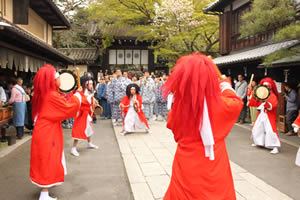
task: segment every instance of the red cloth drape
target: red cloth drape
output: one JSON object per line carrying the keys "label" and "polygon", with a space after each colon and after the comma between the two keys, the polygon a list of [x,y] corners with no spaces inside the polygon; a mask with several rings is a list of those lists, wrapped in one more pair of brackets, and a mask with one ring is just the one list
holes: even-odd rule
{"label": "red cloth drape", "polygon": [[83,92],[80,92],[82,100],[80,109],[78,115],[75,117],[73,126],[72,131],[72,138],[76,139],[85,140],[87,139],[87,136],[85,132],[87,127],[88,119],[89,114],[92,118],[92,112],[91,107],[93,103],[89,103],[87,98],[84,94]]}
{"label": "red cloth drape", "polygon": [[31,150],[30,171],[30,177],[32,181],[36,184],[40,186],[48,186],[58,184],[64,182],[64,169],[62,164],[63,142],[63,133],[61,124],[62,120],[74,117],[79,109],[80,105],[78,98],[74,96],[67,100],[64,96],[60,95],[57,91],[53,91],[45,97],[44,102],[39,113],[34,129],[32,136]]}
{"label": "red cloth drape", "polygon": [[[178,126],[187,126],[183,120],[181,124],[175,123],[179,120],[175,120],[171,109],[168,120],[167,127],[172,130],[175,139],[178,144],[173,163],[171,182],[167,191],[164,197],[164,200],[234,200],[236,199],[232,175],[226,148],[225,139],[238,117],[243,106],[243,101],[231,90],[225,90],[221,95],[221,102],[210,102],[212,106],[212,113],[210,114],[210,118],[215,144],[214,146],[215,160],[211,161],[205,155],[204,147],[200,135],[199,129],[194,130],[189,127],[185,127],[185,129],[177,129]],[[180,132],[177,130],[185,130],[184,132]]]}
{"label": "red cloth drape", "polygon": [[300,126],[300,111],[297,118],[294,122],[294,124],[296,124],[299,128]]}
{"label": "red cloth drape", "polygon": [[[279,138],[277,130],[277,123],[276,125],[277,119],[277,108],[278,100],[276,95],[271,91],[271,94],[269,98],[265,102],[266,102],[264,107],[267,109],[267,114],[273,130],[277,135],[278,137]],[[252,96],[251,93],[251,89],[248,93],[249,98],[248,103],[247,105],[253,107],[258,107],[264,102],[260,101],[256,101]],[[260,112],[259,110],[257,117],[258,117]]]}
{"label": "red cloth drape", "polygon": [[[137,113],[139,117],[139,118],[141,121],[142,122],[147,126],[148,129],[149,127],[146,117],[145,116],[145,115],[142,110],[142,99],[141,95],[136,94],[138,95],[136,95],[136,99],[134,103],[136,106],[137,104],[138,109]],[[122,111],[122,113],[124,113],[126,118],[126,116],[130,105],[130,98],[127,96],[126,96],[121,100],[120,105],[120,107]]]}

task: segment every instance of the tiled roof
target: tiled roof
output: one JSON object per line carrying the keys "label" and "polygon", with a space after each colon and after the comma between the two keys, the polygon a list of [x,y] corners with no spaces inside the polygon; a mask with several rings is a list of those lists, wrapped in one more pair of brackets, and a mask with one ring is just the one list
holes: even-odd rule
{"label": "tiled roof", "polygon": [[292,56],[284,58],[281,59],[273,62],[272,63],[270,66],[266,66],[263,64],[260,65],[259,68],[270,67],[270,68],[291,66],[297,66],[295,65],[299,66],[300,60],[300,56],[298,55],[294,55],[296,56]]}
{"label": "tiled roof", "polygon": [[207,6],[205,9],[207,11],[211,11],[215,6],[219,4],[220,0],[217,0],[213,2],[208,5]]}
{"label": "tiled roof", "polygon": [[53,30],[60,30],[69,29],[71,28],[71,24],[61,11],[53,1],[54,0],[30,0],[30,7],[41,17],[49,24],[51,24],[53,28]]}
{"label": "tiled roof", "polygon": [[230,0],[216,0],[216,1],[208,5],[204,10],[207,12],[221,12],[223,10],[224,6],[225,5],[230,2],[232,1]]}
{"label": "tiled roof", "polygon": [[61,48],[57,50],[61,51],[60,52],[69,57],[75,61],[75,63],[79,64],[87,64],[94,63],[98,56],[96,48]]}
{"label": "tiled roof", "polygon": [[[225,6],[226,6],[230,3],[234,1],[232,0],[217,0],[207,6],[204,10],[206,12],[221,12],[223,11]],[[299,10],[300,12],[300,0],[294,0],[296,4],[298,12]]]}
{"label": "tiled roof", "polygon": [[273,65],[279,64],[277,65],[282,64],[295,63],[295,62],[299,63],[300,61],[300,57],[299,55],[297,56],[293,56],[284,58],[273,62],[272,65],[275,64]]}
{"label": "tiled roof", "polygon": [[43,41],[34,36],[28,32],[17,26],[2,18],[0,18],[0,22],[1,22],[8,25],[2,26],[1,25],[0,33],[2,32],[7,35],[12,35],[10,36],[16,35],[21,38],[23,42],[27,41],[37,47],[37,49],[40,49],[48,53],[49,57],[52,56],[52,58],[54,57],[58,59],[58,61],[61,61],[69,63],[73,63],[73,60],[63,54],[56,49],[49,45]]}
{"label": "tiled roof", "polygon": [[292,40],[288,41],[270,44],[254,48],[255,49],[248,50],[241,52],[236,52],[230,55],[219,57],[214,59],[215,64],[220,66],[223,65],[234,64],[244,62],[253,61],[261,59],[266,56],[271,54],[282,49],[290,48],[291,47],[299,43],[299,40]]}

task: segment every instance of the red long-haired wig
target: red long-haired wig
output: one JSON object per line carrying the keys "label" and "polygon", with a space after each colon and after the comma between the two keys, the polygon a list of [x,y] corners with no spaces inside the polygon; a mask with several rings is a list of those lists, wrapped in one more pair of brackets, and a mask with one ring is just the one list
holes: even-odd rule
{"label": "red long-haired wig", "polygon": [[52,65],[46,64],[45,66],[41,67],[34,77],[34,93],[32,101],[32,115],[33,121],[39,113],[40,110],[43,104],[44,100],[46,96],[49,92],[57,90],[56,84],[55,81],[55,76],[56,70]]}
{"label": "red long-haired wig", "polygon": [[279,95],[278,92],[275,82],[269,77],[267,77],[265,78],[260,81],[260,85],[263,85],[264,82],[270,83],[269,84],[271,87],[271,89],[273,92],[277,97],[277,99]]}
{"label": "red long-haired wig", "polygon": [[188,127],[196,131],[202,123],[204,103],[204,97],[206,97],[209,115],[210,117],[212,113],[212,101],[220,102],[220,95],[219,78],[216,66],[211,59],[206,56],[199,53],[193,53],[193,54],[181,57],[177,62],[172,73],[164,85],[162,87],[164,98],[170,93],[175,93],[175,99],[172,108],[171,116],[173,121],[175,119],[176,128],[184,132],[188,130],[183,130]]}

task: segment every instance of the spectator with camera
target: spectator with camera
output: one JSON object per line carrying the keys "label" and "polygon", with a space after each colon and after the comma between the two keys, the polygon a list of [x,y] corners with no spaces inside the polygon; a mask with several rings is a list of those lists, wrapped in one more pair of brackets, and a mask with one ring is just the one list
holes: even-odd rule
{"label": "spectator with camera", "polygon": [[286,101],[286,121],[288,128],[288,133],[286,133],[286,136],[292,136],[297,134],[293,131],[292,123],[296,120],[298,113],[297,94],[295,90],[293,89],[291,83],[286,83],[284,84],[285,92],[283,95]]}

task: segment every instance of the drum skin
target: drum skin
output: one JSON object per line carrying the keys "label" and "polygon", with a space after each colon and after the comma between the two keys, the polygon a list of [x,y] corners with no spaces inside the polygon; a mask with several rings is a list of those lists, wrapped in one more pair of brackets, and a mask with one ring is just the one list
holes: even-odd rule
{"label": "drum skin", "polygon": [[100,106],[96,106],[94,112],[95,115],[101,115],[103,112],[103,108]]}
{"label": "drum skin", "polygon": [[76,85],[76,79],[74,75],[70,72],[67,71],[60,74],[60,81],[61,83],[59,89],[60,87],[61,92],[65,92],[66,93],[70,92],[75,89]]}
{"label": "drum skin", "polygon": [[269,88],[267,86],[263,85],[260,85],[258,86],[254,89],[253,94],[254,98],[259,101],[265,101],[269,98],[271,93]]}

